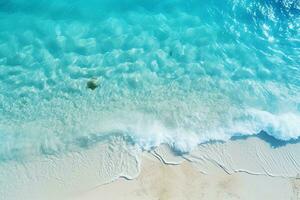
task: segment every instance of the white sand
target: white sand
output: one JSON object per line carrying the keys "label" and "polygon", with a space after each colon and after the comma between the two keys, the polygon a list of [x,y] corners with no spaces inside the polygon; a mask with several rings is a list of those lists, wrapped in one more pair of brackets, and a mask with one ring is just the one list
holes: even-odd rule
{"label": "white sand", "polygon": [[207,175],[200,172],[190,163],[186,161],[179,165],[165,165],[148,155],[144,155],[142,170],[140,176],[136,179],[130,181],[121,179],[113,183],[101,186],[80,195],[72,199],[89,200],[109,199],[136,200],[182,200],[187,199],[204,200],[234,200],[238,199],[249,200],[258,200],[262,199],[279,200],[293,200],[300,199],[300,181],[292,178],[276,178],[263,175],[250,175],[246,173],[237,173],[229,175],[219,168],[215,168],[213,173]]}
{"label": "white sand", "polygon": [[249,200],[264,200],[268,199],[277,200],[300,200],[300,179],[298,179],[300,171],[300,144],[291,144],[277,148],[273,148],[263,140],[254,137],[244,140],[230,141],[226,143],[221,143],[202,145],[189,154],[182,156],[176,156],[166,145],[162,145],[154,151],[150,153],[144,153],[142,157],[142,168],[139,177],[133,180],[120,179],[113,183],[101,186],[80,195],[74,199],[87,200],[96,200],[105,197],[106,199],[139,200],[165,200],[169,199],[176,200],[182,200],[186,199],[193,200],[234,200],[238,199]]}
{"label": "white sand", "polygon": [[254,137],[246,140],[240,140],[221,143],[202,145],[189,154],[182,156],[178,156],[171,151],[168,146],[162,145],[154,151],[141,153],[136,147],[129,146],[118,140],[110,144],[103,142],[89,149],[63,155],[59,157],[52,156],[45,158],[40,158],[27,163],[19,162],[13,162],[0,165],[0,200],[98,200],[103,199],[130,200],[134,199],[145,200],[183,199],[198,200],[226,200],[231,199],[256,200],[265,199],[280,200],[300,200],[300,176],[300,144],[291,144],[274,149],[269,144],[262,140]]}

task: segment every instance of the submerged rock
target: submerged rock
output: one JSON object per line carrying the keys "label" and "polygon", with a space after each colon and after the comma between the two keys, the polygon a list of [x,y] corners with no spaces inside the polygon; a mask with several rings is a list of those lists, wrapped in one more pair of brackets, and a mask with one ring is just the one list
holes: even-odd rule
{"label": "submerged rock", "polygon": [[87,82],[87,88],[93,90],[95,90],[99,85],[98,81],[96,81],[98,80],[94,78],[90,80]]}

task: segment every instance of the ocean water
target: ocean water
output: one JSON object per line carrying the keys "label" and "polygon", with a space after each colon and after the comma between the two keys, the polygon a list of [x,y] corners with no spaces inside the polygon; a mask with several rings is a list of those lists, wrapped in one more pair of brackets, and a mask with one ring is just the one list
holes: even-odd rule
{"label": "ocean water", "polygon": [[[24,158],[42,154],[51,155],[80,148],[87,148],[106,138],[123,136],[128,142],[139,145],[143,149],[150,149],[165,142],[178,151],[188,152],[201,143],[214,140],[227,140],[234,136],[259,134],[262,130],[282,141],[300,137],[300,0],[85,0],[0,0],[0,160],[4,161]],[[93,90],[87,88],[87,83],[92,80],[99,86]]]}

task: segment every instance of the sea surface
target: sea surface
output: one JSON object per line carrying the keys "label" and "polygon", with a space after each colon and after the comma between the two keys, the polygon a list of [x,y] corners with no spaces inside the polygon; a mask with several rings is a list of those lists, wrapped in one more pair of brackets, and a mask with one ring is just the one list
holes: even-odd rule
{"label": "sea surface", "polygon": [[44,155],[52,155],[92,146],[106,138],[121,137],[145,150],[149,150],[163,143],[168,144],[178,152],[188,152],[201,143],[218,140],[226,141],[235,136],[254,135],[264,131],[277,139],[287,141],[298,138],[300,134],[300,0],[50,0],[0,0],[0,162],[22,159],[33,156]]}

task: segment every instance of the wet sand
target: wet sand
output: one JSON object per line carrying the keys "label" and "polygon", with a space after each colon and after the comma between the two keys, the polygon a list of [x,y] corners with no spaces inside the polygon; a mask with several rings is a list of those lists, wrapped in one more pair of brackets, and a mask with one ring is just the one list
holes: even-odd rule
{"label": "wet sand", "polygon": [[102,199],[121,200],[177,200],[234,200],[238,199],[247,200],[263,200],[267,199],[278,200],[300,200],[300,143],[293,143],[275,144],[265,138],[251,137],[248,138],[204,144],[187,154],[177,154],[166,145],[162,145],[151,151],[143,152],[136,146],[129,145],[121,139],[110,142],[105,141],[85,149],[56,156],[45,156],[25,162],[15,161],[0,164],[0,199],[7,200],[98,200]]}
{"label": "wet sand", "polygon": [[202,200],[238,200],[236,199],[251,200],[267,199],[278,200],[296,200],[300,199],[300,180],[294,178],[272,177],[265,175],[253,175],[242,172],[231,174],[227,174],[223,169],[216,167],[208,174],[204,174],[197,169],[192,163],[185,161],[179,165],[167,165],[162,163],[150,154],[145,154],[143,157],[142,169],[139,177],[133,180],[120,179],[112,183],[95,188],[92,190],[82,194],[72,199],[89,200],[107,199],[140,200]]}

